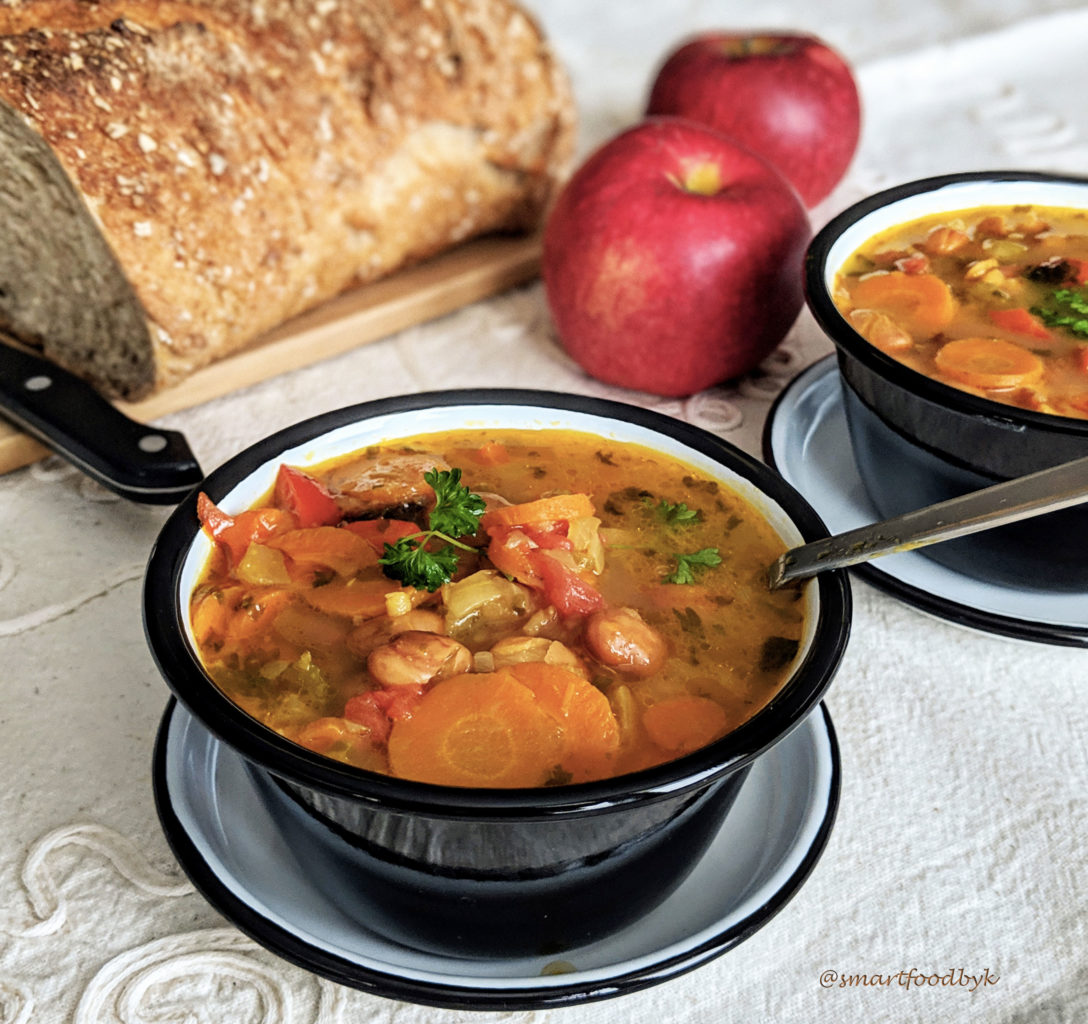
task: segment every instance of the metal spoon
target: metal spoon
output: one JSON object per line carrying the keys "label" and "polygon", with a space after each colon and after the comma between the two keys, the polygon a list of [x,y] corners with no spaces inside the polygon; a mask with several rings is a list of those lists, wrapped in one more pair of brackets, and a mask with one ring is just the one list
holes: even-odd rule
{"label": "metal spoon", "polygon": [[995,485],[896,517],[803,545],[786,552],[769,568],[769,585],[772,590],[827,570],[841,568],[867,561],[886,554],[911,550],[1088,501],[1088,457]]}

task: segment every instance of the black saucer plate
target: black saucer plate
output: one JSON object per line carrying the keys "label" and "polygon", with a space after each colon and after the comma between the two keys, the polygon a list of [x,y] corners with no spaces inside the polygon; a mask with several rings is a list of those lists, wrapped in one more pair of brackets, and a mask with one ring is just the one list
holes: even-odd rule
{"label": "black saucer plate", "polygon": [[789,901],[810,874],[825,846],[834,821],[840,786],[839,754],[832,723],[823,705],[754,764],[737,801],[706,854],[679,888],[640,922],[599,942],[544,958],[488,959],[420,952],[392,941],[367,925],[365,914],[349,891],[333,901],[314,884],[297,852],[307,842],[340,843],[332,834],[319,827],[257,769],[215,738],[173,699],[162,717],[153,764],[156,802],[166,837],[184,870],[212,905],[257,942],[287,960],[334,981],[388,997],[430,1005],[468,1009],[522,1009],[566,1005],[611,997],[654,985],[706,963],[749,937]]}
{"label": "black saucer plate", "polygon": [[[878,521],[880,517],[869,500],[852,457],[836,361],[833,355],[820,360],[798,375],[779,396],[770,411],[763,435],[763,458],[808,499],[833,534]],[[920,610],[967,627],[1015,639],[1069,646],[1088,646],[1088,593],[1050,593],[982,582],[938,564],[917,551],[883,556],[877,562],[860,565],[851,570],[867,581]]]}

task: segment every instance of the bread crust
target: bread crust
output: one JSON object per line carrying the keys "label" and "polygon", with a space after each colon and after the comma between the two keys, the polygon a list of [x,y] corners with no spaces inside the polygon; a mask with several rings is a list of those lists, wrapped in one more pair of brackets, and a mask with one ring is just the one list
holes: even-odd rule
{"label": "bread crust", "polygon": [[0,9],[0,237],[0,325],[114,396],[138,399],[235,350],[304,309],[482,233],[535,227],[573,155],[574,112],[565,72],[531,18],[509,0],[3,0]]}

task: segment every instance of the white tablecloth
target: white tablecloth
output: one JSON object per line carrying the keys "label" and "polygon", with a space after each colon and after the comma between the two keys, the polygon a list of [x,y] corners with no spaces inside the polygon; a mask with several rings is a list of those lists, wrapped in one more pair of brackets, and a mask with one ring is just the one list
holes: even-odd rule
{"label": "white tablecloth", "polygon": [[[842,750],[842,800],[830,843],[809,881],[779,915],[747,941],[698,970],[636,994],[568,1009],[473,1013],[414,1006],[334,985],[280,960],[238,932],[191,889],[159,830],[151,791],[151,746],[168,695],[145,647],[140,616],[140,574],[166,510],[121,502],[54,458],[0,481],[0,1023],[197,1021],[264,1024],[492,1021],[577,1024],[691,1022],[985,1021],[989,1024],[1054,1024],[1088,1020],[1088,710],[1088,651],[1009,641],[925,616],[857,580],[852,643],[827,700]],[[829,5],[776,0],[763,5],[537,0],[532,5],[572,71],[583,124],[583,151],[638,118],[650,75],[667,47],[695,29],[749,25],[806,28],[836,44],[857,67],[866,112],[862,145],[846,181],[812,214],[815,226],[863,194],[896,182],[943,171],[1009,166],[1082,172],[1088,164],[1088,9],[1058,0],[833,0]],[[831,350],[806,313],[761,373],[681,402],[625,393],[585,378],[555,344],[540,285],[531,285],[320,365],[292,373],[163,421],[185,432],[206,471],[271,430],[326,409],[401,392],[485,384],[548,388],[636,401],[709,427],[754,454],[770,401],[794,373]],[[825,987],[827,970],[847,974],[943,974],[957,969],[992,979],[978,987]]]}

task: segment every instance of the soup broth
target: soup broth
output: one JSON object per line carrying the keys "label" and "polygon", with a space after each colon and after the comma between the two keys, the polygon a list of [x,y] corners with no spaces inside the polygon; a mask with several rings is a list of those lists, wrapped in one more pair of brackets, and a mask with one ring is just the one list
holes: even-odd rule
{"label": "soup broth", "polygon": [[1088,419],[1088,211],[1023,205],[972,209],[931,216],[897,226],[870,239],[852,255],[835,278],[834,301],[853,327],[874,346],[919,372],[954,387],[1002,403],[1034,411]]}
{"label": "soup broth", "polygon": [[416,437],[355,453],[304,471],[281,466],[275,490],[254,509],[228,516],[202,495],[199,512],[214,549],[190,602],[192,631],[207,670],[220,688],[259,722],[312,750],[366,769],[443,785],[520,787],[562,784],[609,777],[672,760],[734,730],[769,702],[788,676],[804,632],[804,601],[800,591],[769,591],[766,570],[786,546],[760,513],[730,488],[687,465],[644,447],[566,431],[460,431]]}

